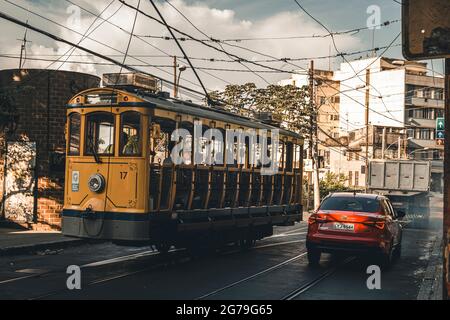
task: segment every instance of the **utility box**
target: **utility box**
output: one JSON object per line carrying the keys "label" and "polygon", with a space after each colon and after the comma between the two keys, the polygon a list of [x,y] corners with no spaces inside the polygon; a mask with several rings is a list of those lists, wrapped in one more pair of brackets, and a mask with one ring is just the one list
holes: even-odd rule
{"label": "utility box", "polygon": [[389,190],[413,192],[428,192],[430,188],[431,166],[430,162],[426,161],[417,161],[399,160],[395,161],[387,160],[381,160],[379,161],[371,161],[369,164],[369,178],[368,185],[370,190]]}

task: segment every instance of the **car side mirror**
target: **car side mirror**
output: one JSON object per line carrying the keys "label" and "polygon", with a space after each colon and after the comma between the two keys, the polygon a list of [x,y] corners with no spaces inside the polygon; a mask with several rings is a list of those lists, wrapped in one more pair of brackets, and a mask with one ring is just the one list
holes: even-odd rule
{"label": "car side mirror", "polygon": [[400,218],[400,219],[405,217],[406,215],[405,211],[399,210],[395,213],[397,213],[397,217]]}

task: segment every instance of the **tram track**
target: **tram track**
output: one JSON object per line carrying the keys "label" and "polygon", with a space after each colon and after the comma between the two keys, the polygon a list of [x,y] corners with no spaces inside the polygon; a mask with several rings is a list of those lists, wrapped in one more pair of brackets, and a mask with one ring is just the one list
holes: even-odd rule
{"label": "tram track", "polygon": [[[121,263],[125,263],[139,260],[154,256],[158,256],[162,254],[154,249],[131,254],[93,262],[80,265],[80,269],[101,267]],[[52,274],[61,273],[66,271],[65,268],[59,268],[51,270],[4,280],[0,280],[0,286],[6,284],[29,279],[38,278]],[[288,241],[263,244],[248,248],[248,250],[253,250],[302,242],[306,241],[302,239],[300,240],[292,240]],[[297,234],[289,234],[293,232],[303,231],[305,227],[302,227],[297,229],[282,233],[262,239],[261,241],[265,241],[276,238],[304,234],[304,232],[300,232]],[[235,249],[228,251],[223,251],[223,255],[233,254],[242,252],[242,249]],[[169,254],[174,252],[185,251],[185,248],[173,248],[168,251]]]}
{"label": "tram track", "polygon": [[[250,281],[268,274],[304,257],[308,253],[305,251],[300,254],[275,265],[260,271],[252,275],[248,276],[236,281],[217,289],[197,297],[195,300],[202,300],[216,295],[234,287],[241,285]],[[333,274],[341,267],[348,264],[356,258],[354,257],[349,257],[341,262],[334,266],[329,268],[318,276],[307,282],[301,286],[292,291],[288,294],[281,298],[281,300],[292,300],[302,294]]]}
{"label": "tram track", "polygon": [[[157,251],[151,250],[94,262],[87,263],[80,266],[80,269],[88,270],[92,272],[103,267],[110,268],[117,265],[131,263],[142,264],[146,259],[150,258],[151,265],[133,270],[110,275],[105,277],[100,277],[88,282],[85,286],[90,286],[97,285],[115,280],[158,269],[162,267],[175,264],[186,263],[195,258],[189,254],[189,250],[172,248],[167,254],[161,254]],[[305,238],[296,240],[284,241],[257,245],[243,250],[242,248],[237,249],[233,247],[228,250],[218,253],[222,256],[256,250],[288,245],[292,244],[305,242]],[[65,269],[59,269],[37,274],[0,281],[0,285],[18,281],[30,280],[38,278],[53,277],[51,276],[62,277],[67,277]],[[67,292],[66,288],[40,294],[27,298],[30,300],[37,300],[51,297],[61,293]],[[270,238],[266,238],[261,241],[270,240]]]}
{"label": "tram track", "polygon": [[321,282],[326,279],[333,275],[338,269],[345,265],[346,265],[355,260],[355,257],[348,257],[348,258],[344,260],[337,265],[332,267],[310,281],[309,281],[292,291],[288,294],[281,298],[281,300],[293,300],[309,290],[314,287]]}

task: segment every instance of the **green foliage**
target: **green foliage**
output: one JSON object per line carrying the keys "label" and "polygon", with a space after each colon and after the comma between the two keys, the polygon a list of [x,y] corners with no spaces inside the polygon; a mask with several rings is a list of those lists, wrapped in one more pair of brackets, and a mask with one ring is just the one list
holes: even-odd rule
{"label": "green foliage", "polygon": [[283,127],[306,136],[309,134],[310,118],[315,110],[310,108],[309,101],[309,94],[306,87],[300,88],[290,85],[284,86],[274,85],[270,85],[265,88],[257,88],[254,83],[248,83],[241,85],[228,85],[223,92],[215,91],[210,93],[211,98],[222,101],[226,110],[248,117],[254,117],[255,113],[262,112],[270,112],[277,116],[281,117]]}
{"label": "green foliage", "polygon": [[335,192],[339,192],[352,191],[353,189],[346,186],[345,184],[347,180],[346,176],[343,174],[338,174],[330,172],[329,172],[327,173],[326,173],[324,178],[320,181],[320,193],[321,199],[322,199],[330,193]]}

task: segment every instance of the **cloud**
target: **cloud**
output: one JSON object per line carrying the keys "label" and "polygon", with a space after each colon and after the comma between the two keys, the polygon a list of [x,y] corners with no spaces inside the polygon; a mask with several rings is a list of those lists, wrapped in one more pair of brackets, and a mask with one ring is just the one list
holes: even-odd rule
{"label": "cloud", "polygon": [[[323,34],[325,31],[308,17],[299,12],[276,12],[272,15],[256,20],[239,19],[232,8],[223,10],[214,8],[202,3],[188,4],[182,0],[170,1],[200,29],[212,37],[222,39],[289,36]],[[280,58],[289,57],[305,57],[329,55],[331,42],[329,38],[317,39],[310,39],[249,41],[229,43]],[[130,56],[149,55],[153,57],[138,57],[139,60],[128,57],[126,63],[131,64],[172,65],[172,57],[160,57],[166,53],[170,56],[182,54],[173,41],[150,38],[143,38],[145,42],[133,37],[129,52]],[[93,23],[95,17],[81,10],[79,25],[74,24],[73,13],[70,3],[58,1],[58,6],[52,7],[42,2],[17,1],[21,4],[68,27],[73,28],[82,33]],[[117,51],[87,39],[83,41],[82,45],[105,55],[117,55],[125,51],[130,36],[107,23],[103,23],[89,36],[117,50]],[[267,85],[262,79],[252,73],[245,73],[199,70],[199,74],[208,89],[221,89],[228,83],[254,82],[259,86]],[[36,34],[30,32],[30,38],[33,42],[27,48],[28,57],[32,58],[41,55],[63,54],[68,50],[68,46],[60,43],[56,43]],[[28,18],[31,23],[73,42],[77,42],[81,39],[80,35],[24,12],[9,5],[9,13],[24,20]],[[102,17],[109,17],[111,22],[130,32],[135,13],[132,9],[122,6],[120,2],[116,1],[103,13]],[[169,24],[198,38],[205,38],[170,6],[166,3],[159,3],[158,7]],[[1,48],[9,48],[7,53],[20,52],[20,42],[15,40],[22,36],[24,30],[4,21],[0,21],[3,30],[8,30],[0,40]],[[189,56],[199,58],[230,59],[227,55],[223,54],[192,41],[181,41],[182,45]],[[170,36],[165,27],[139,14],[135,30],[137,35]],[[61,69],[100,74],[104,72],[119,71],[118,67],[78,64],[64,64]],[[361,48],[361,41],[355,36],[347,35],[337,37],[338,48],[343,52]],[[243,66],[237,63],[211,62],[192,59],[193,64],[198,67],[237,69],[246,70]],[[107,6],[110,0],[100,1],[72,0],[77,4],[98,14]],[[224,49],[246,59],[253,60],[269,59],[268,57],[224,44]],[[167,67],[162,68],[165,72],[152,67],[139,67],[144,70],[172,81],[172,68]],[[192,71],[188,69],[182,75],[181,84],[200,90],[194,84],[198,83]],[[98,58],[86,56],[77,49],[69,60],[88,62],[105,62]],[[275,83],[282,78],[288,78],[289,74],[260,73],[260,76],[270,83]],[[282,68],[287,71],[300,68],[281,62],[266,64],[276,68]],[[158,16],[148,1],[141,1],[141,9],[153,16]],[[27,60],[26,67],[47,67],[49,62]],[[1,58],[0,68],[8,68],[17,66],[18,62]],[[328,68],[328,60],[317,60],[316,67]],[[302,67],[307,67],[308,61],[295,63]],[[249,68],[259,70],[264,68],[248,64]],[[137,5],[137,0],[126,0],[133,5]],[[111,16],[121,6],[120,10],[115,15]],[[103,21],[97,20],[94,27]],[[115,56],[119,61],[123,58]],[[59,67],[55,63],[52,68]]]}

